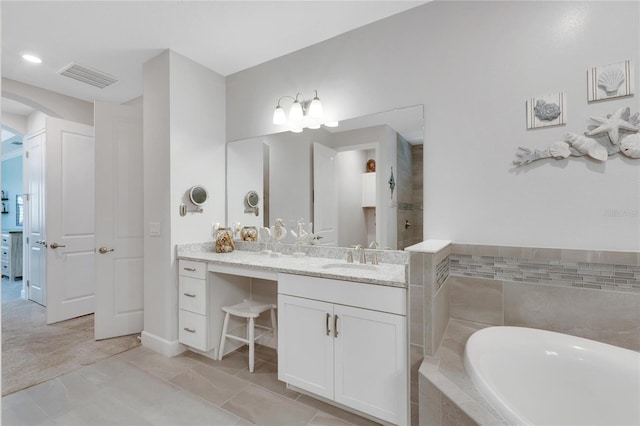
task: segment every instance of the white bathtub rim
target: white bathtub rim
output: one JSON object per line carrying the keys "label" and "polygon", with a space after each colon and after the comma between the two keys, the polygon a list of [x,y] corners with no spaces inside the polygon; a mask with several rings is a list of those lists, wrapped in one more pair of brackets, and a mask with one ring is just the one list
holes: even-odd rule
{"label": "white bathtub rim", "polygon": [[554,338],[560,337],[572,339],[575,342],[580,342],[587,347],[591,347],[596,346],[617,351],[639,355],[636,351],[577,336],[541,329],[527,327],[505,326],[491,326],[477,331],[472,334],[466,342],[463,357],[464,368],[471,381],[482,396],[496,412],[504,418],[509,424],[516,425],[532,425],[535,423],[525,416],[514,411],[502,399],[482,376],[477,367],[473,365],[467,350],[469,342],[483,334],[495,332],[497,328],[510,331],[522,331],[530,333],[543,333]]}

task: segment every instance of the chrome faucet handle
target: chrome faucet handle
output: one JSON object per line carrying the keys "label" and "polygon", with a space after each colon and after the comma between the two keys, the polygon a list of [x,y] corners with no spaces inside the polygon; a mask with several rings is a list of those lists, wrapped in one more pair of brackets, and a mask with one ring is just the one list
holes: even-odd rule
{"label": "chrome faucet handle", "polygon": [[362,246],[360,249],[360,255],[359,262],[362,264],[366,264],[365,250]]}
{"label": "chrome faucet handle", "polygon": [[353,263],[353,253],[352,251],[348,251],[347,256],[347,262],[349,263]]}
{"label": "chrome faucet handle", "polygon": [[374,265],[378,265],[377,252],[378,251],[374,250],[372,252],[371,260],[371,264]]}

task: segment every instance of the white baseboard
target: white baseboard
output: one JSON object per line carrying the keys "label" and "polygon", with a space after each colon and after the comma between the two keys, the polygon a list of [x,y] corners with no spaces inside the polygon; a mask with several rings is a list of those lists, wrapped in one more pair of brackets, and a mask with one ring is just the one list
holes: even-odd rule
{"label": "white baseboard", "polygon": [[163,355],[169,357],[174,357],[186,351],[187,347],[176,340],[174,341],[170,341],[145,331],[144,330],[141,334],[142,345]]}

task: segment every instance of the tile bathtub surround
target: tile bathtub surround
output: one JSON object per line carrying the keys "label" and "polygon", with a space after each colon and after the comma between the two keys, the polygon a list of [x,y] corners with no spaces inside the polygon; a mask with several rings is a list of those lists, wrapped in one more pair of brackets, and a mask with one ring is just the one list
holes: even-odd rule
{"label": "tile bathtub surround", "polygon": [[640,294],[621,292],[609,292],[579,288],[549,286],[512,282],[503,282],[504,312],[504,325],[522,326],[549,330],[578,336],[634,350],[640,351]]}
{"label": "tile bathtub surround", "polygon": [[640,293],[640,266],[628,265],[581,262],[570,262],[558,260],[528,259],[485,256],[476,256],[452,254],[450,258],[450,275],[510,281],[547,284],[557,286],[563,286],[587,288],[601,290],[622,291]]}

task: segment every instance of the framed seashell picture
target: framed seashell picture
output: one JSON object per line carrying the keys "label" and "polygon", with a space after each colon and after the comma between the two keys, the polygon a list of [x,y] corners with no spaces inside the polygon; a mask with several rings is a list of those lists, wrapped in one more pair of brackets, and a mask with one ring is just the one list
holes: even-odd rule
{"label": "framed seashell picture", "polygon": [[566,97],[562,91],[557,93],[549,94],[533,97],[527,100],[526,104],[527,122],[527,129],[533,129],[552,126],[557,126],[566,124]]}
{"label": "framed seashell picture", "polygon": [[633,66],[632,61],[628,60],[622,62],[601,66],[594,67],[587,70],[587,79],[588,83],[587,92],[587,100],[590,102],[633,95],[634,90],[633,71]]}

